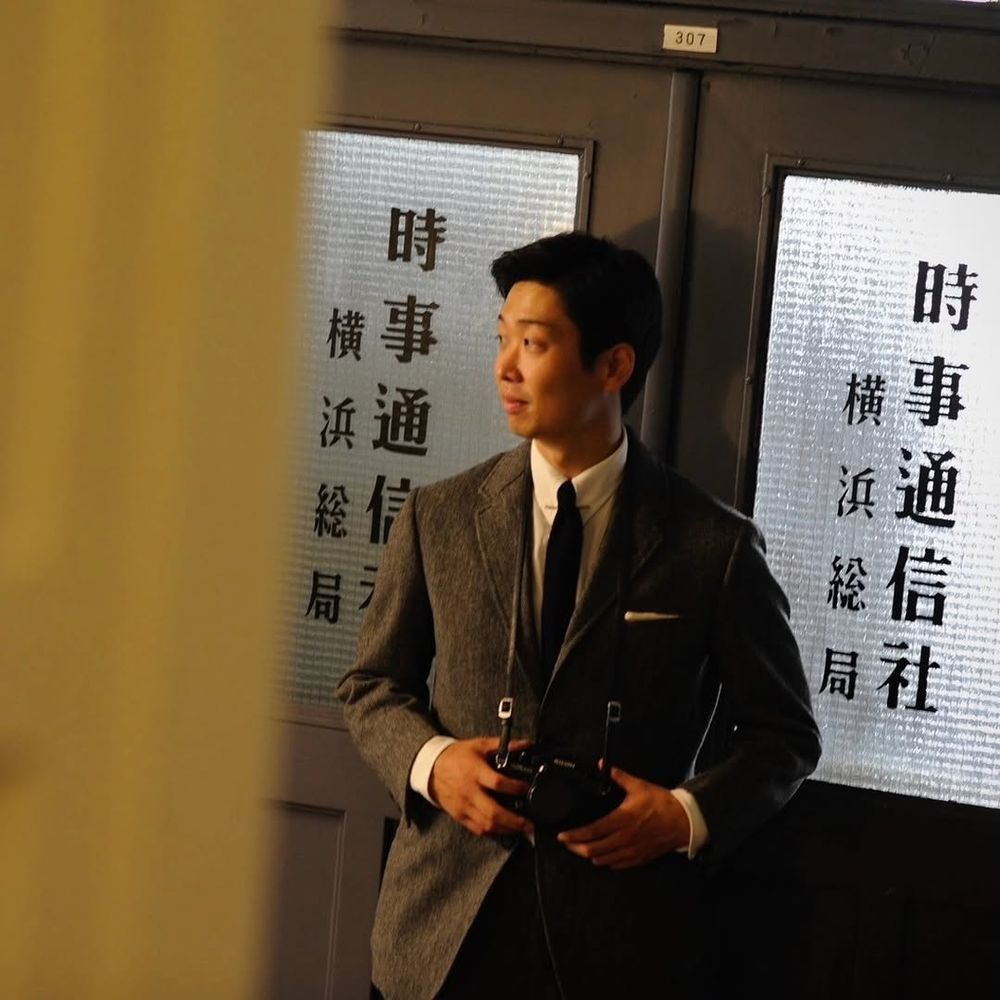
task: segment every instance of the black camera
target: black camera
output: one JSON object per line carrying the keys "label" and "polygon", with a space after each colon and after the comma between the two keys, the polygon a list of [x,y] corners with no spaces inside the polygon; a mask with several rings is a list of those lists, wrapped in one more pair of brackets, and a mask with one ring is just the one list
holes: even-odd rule
{"label": "black camera", "polygon": [[538,828],[553,832],[558,832],[587,824],[608,814],[623,801],[625,794],[621,787],[600,772],[596,766],[586,765],[562,755],[543,753],[537,747],[497,754],[493,764],[495,770],[507,777],[527,783],[529,787],[524,795],[513,795],[497,792],[492,794],[504,807],[531,820]]}

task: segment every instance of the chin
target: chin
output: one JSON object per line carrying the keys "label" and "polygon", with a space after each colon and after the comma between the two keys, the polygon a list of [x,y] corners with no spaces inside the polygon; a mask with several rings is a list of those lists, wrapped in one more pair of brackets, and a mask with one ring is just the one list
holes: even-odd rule
{"label": "chin", "polygon": [[507,415],[507,422],[509,431],[514,434],[521,437],[533,437],[533,428],[530,421],[519,415],[513,415]]}

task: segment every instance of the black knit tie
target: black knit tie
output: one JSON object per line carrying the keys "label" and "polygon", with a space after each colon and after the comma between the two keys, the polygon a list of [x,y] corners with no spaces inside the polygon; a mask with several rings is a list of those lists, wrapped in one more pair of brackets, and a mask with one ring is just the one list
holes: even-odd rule
{"label": "black knit tie", "polygon": [[564,639],[567,627],[575,606],[581,556],[583,528],[581,516],[576,504],[576,493],[571,481],[567,480],[557,489],[558,507],[549,538],[545,561],[541,623],[542,657],[546,676],[550,677]]}

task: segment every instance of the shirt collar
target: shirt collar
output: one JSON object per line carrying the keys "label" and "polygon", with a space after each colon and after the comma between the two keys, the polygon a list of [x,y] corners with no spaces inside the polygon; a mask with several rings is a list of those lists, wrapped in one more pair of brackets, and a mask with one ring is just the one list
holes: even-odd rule
{"label": "shirt collar", "polygon": [[[615,492],[623,476],[628,452],[628,437],[623,429],[621,441],[611,455],[571,479],[577,495],[577,504],[584,522]],[[565,480],[564,476],[549,463],[533,440],[531,446],[530,461],[535,499],[546,515],[546,519],[551,521],[557,508],[557,490]]]}

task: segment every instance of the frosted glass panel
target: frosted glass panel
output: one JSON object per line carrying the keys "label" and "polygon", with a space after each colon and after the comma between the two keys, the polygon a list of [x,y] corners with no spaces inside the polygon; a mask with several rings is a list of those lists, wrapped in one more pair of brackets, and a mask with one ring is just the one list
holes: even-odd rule
{"label": "frosted glass panel", "polygon": [[491,376],[498,301],[488,264],[504,250],[574,227],[580,164],[579,154],[344,132],[316,131],[308,135],[307,160],[309,187],[304,224],[304,365],[298,381],[299,410],[290,566],[285,613],[287,625],[283,695],[301,703],[331,705],[334,686],[354,659],[358,626],[370,595],[391,522],[410,489],[456,472],[514,444],[498,404]]}
{"label": "frosted glass panel", "polygon": [[815,777],[844,784],[996,807],[1000,802],[1000,350],[1000,196],[791,175],[784,181],[769,342],[755,514],[768,536],[771,563],[788,593],[824,742],[824,755]]}

